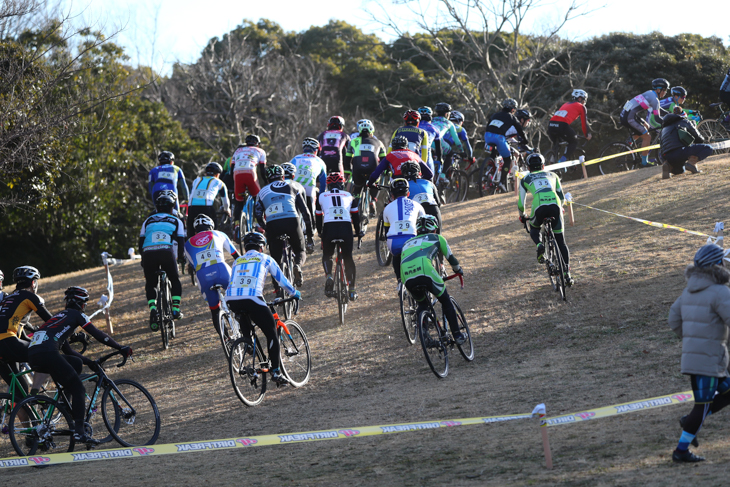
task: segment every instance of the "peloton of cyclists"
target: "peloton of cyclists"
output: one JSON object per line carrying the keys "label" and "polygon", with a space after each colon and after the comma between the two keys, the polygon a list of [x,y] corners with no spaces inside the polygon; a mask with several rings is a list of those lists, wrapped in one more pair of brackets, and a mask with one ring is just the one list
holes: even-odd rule
{"label": "peloton of cyclists", "polygon": [[[663,121],[660,111],[659,99],[665,96],[670,87],[670,83],[665,78],[657,78],[652,81],[652,89],[638,95],[625,103],[620,115],[620,120],[621,124],[629,129],[633,135],[634,139],[641,138],[641,148],[649,146],[651,142],[651,136],[649,132],[650,126],[644,119],[639,116],[640,112],[645,110],[650,114],[654,116],[655,120],[661,124]],[[648,160],[648,151],[640,152],[641,156],[641,165],[645,167],[651,165]]]}
{"label": "peloton of cyclists", "polygon": [[266,177],[265,173],[266,165],[266,153],[260,146],[260,137],[250,134],[245,137],[245,144],[239,145],[232,155],[230,165],[233,173],[235,202],[233,217],[235,227],[234,234],[239,235],[238,223],[243,209],[245,193],[248,191],[250,197],[255,198],[259,193],[261,186],[259,181],[266,182]]}
{"label": "peloton of cyclists", "polygon": [[[158,156],[158,165],[150,170],[148,176],[148,189],[152,199],[153,203],[157,201],[157,196],[163,191],[170,191],[174,192],[176,199],[175,212],[179,215],[180,210],[179,201],[185,201],[189,199],[189,190],[182,169],[175,165],[175,157],[173,153],[169,151],[162,151]],[[182,190],[181,197],[178,188]]]}
{"label": "peloton of cyclists", "polygon": [[320,134],[317,138],[320,145],[320,156],[327,168],[327,173],[338,171],[344,174],[345,170],[350,171],[350,166],[345,167],[344,162],[346,152],[350,142],[350,136],[344,132],[345,120],[340,116],[332,116],[328,122],[327,129]]}
{"label": "peloton of cyclists", "polygon": [[410,238],[416,235],[416,219],[426,214],[422,206],[418,203],[408,198],[409,192],[409,182],[401,177],[392,181],[391,186],[391,194],[394,199],[383,209],[383,217],[384,225],[387,229],[387,242],[388,248],[393,255],[392,264],[398,283],[398,292],[401,288],[401,271],[400,267],[401,253],[404,243]]}
{"label": "peloton of cyclists", "polygon": [[558,155],[558,146],[560,141],[565,141],[568,143],[565,155],[560,157],[558,162],[563,162],[569,160],[573,160],[573,156],[577,145],[577,137],[576,133],[570,126],[577,118],[581,118],[581,125],[582,131],[586,139],[589,140],[593,137],[589,130],[587,118],[587,111],[585,107],[588,95],[583,89],[575,89],[572,93],[572,101],[564,104],[555,113],[551,118],[548,125],[548,134],[552,143],[554,152]]}
{"label": "peloton of cyclists", "polygon": [[[379,162],[386,157],[386,151],[382,142],[374,136],[374,126],[371,120],[363,119],[358,122],[359,135],[351,139],[350,145],[345,156],[346,163],[350,163],[352,169],[353,189],[353,195],[357,197],[366,185],[370,175],[374,172],[377,167]],[[372,187],[369,189],[371,198],[369,213],[371,217],[375,215],[377,198],[379,191],[377,187]]]}

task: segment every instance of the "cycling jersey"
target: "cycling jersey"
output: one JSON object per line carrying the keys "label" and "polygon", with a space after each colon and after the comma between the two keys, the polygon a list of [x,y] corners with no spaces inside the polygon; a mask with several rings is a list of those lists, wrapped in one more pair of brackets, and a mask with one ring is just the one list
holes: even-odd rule
{"label": "cycling jersey", "polygon": [[[473,152],[472,148],[468,139],[468,135],[466,129],[462,126],[454,124],[458,139],[462,143],[467,160],[473,158]],[[455,143],[455,140],[449,130],[444,134],[442,144],[445,142],[451,147],[453,147]]]}
{"label": "cycling jersey", "polygon": [[234,174],[244,172],[249,173],[253,172],[255,174],[257,169],[257,165],[265,165],[267,161],[265,151],[259,147],[255,146],[241,146],[236,149],[231,158],[231,167]]}
{"label": "cycling jersey", "polygon": [[349,135],[341,130],[326,130],[317,137],[321,147],[320,154],[322,159],[326,164],[328,172],[343,172],[343,162],[346,151],[350,141]]}
{"label": "cycling jersey", "polygon": [[75,332],[76,328],[80,327],[84,328],[92,324],[87,316],[77,309],[68,308],[55,315],[43,324],[39,328],[34,334],[29,346],[29,353],[34,347],[47,348],[51,348],[59,350],[68,337]]}
{"label": "cycling jersey", "polygon": [[522,126],[515,116],[508,111],[502,110],[492,115],[486,129],[486,133],[491,133],[505,137],[507,132],[511,126],[515,128],[517,134],[521,139],[521,141],[526,142],[527,140]]}
{"label": "cycling jersey", "polygon": [[19,289],[7,295],[0,305],[0,340],[12,337],[19,337],[25,324],[27,324],[26,317],[34,310],[44,322],[51,318],[51,315],[45,306],[43,298],[28,290],[24,289]]}
{"label": "cycling jersey", "polygon": [[388,228],[387,237],[389,240],[408,236],[412,236],[416,234],[416,228],[415,224],[418,217],[425,215],[423,207],[418,203],[406,197],[398,197],[386,206],[383,212],[384,225]]}
{"label": "cycling jersey", "polygon": [[303,186],[308,197],[313,197],[318,185],[321,193],[326,189],[326,180],[327,168],[324,162],[316,155],[312,153],[304,153],[294,157],[290,162],[296,166],[295,180]]}
{"label": "cycling jersey", "polygon": [[296,290],[284,275],[274,259],[268,255],[253,250],[249,250],[235,261],[232,271],[231,280],[226,291],[226,302],[245,299],[252,300],[261,305],[266,304],[263,298],[266,277],[269,273],[289,294],[295,294]]}
{"label": "cycling jersey", "polygon": [[437,191],[435,185],[429,180],[423,179],[409,180],[409,194],[408,198],[420,204],[438,205],[437,198]]}
{"label": "cycling jersey", "polygon": [[181,220],[177,217],[168,213],[155,213],[146,219],[143,224],[140,233],[140,253],[157,250],[169,250],[173,255],[177,256],[179,251],[178,244],[182,245],[185,237],[185,231]]}
{"label": "cycling jersey", "polygon": [[[448,142],[447,143],[451,149],[455,143],[459,152],[464,152],[464,148],[458,135],[455,125],[445,117],[438,116],[433,118],[432,125],[440,132],[442,139],[442,146],[444,146],[444,142]],[[447,135],[452,142],[445,141],[447,137]]]}
{"label": "cycling jersey", "polygon": [[[674,109],[679,106],[673,96],[661,100],[659,101],[660,111],[663,114],[673,114]],[[646,120],[652,128],[660,128],[662,125],[652,113],[647,113]],[[684,110],[687,116],[687,119],[698,123],[702,120],[695,111],[691,110]]]}
{"label": "cycling jersey", "polygon": [[656,120],[660,122],[663,121],[660,112],[659,100],[656,91],[652,90],[649,90],[637,96],[626,102],[622,111],[622,115],[634,111],[647,110],[649,114],[654,115]]}
{"label": "cycling jersey", "polygon": [[569,125],[573,123],[577,118],[581,117],[581,125],[584,136],[587,136],[589,132],[587,124],[587,111],[584,105],[578,101],[574,101],[563,104],[557,112],[551,117],[550,122],[563,122]]}
{"label": "cycling jersey", "polygon": [[391,151],[384,159],[383,157],[380,162],[368,180],[368,184],[371,184],[378,179],[383,172],[388,169],[393,173],[393,177],[401,177],[401,172],[400,168],[402,164],[407,161],[412,161],[417,163],[421,166],[422,177],[426,179],[433,179],[433,171],[419,158],[417,154],[407,149]]}
{"label": "cycling jersey", "polygon": [[556,205],[560,208],[565,200],[562,190],[559,177],[554,173],[547,171],[538,171],[527,174],[520,182],[520,195],[518,201],[518,209],[523,214],[527,192],[531,193],[533,197],[531,208],[532,216],[534,216],[538,207],[546,205]]}
{"label": "cycling jersey", "polygon": [[392,144],[393,139],[398,136],[403,136],[407,139],[409,144],[408,148],[413,152],[420,155],[421,159],[424,161],[428,161],[429,145],[429,140],[426,131],[416,126],[404,126],[395,130],[391,138],[387,151],[389,155],[393,151]]}
{"label": "cycling jersey", "polygon": [[[428,154],[428,158],[423,161],[427,162],[431,168],[434,162],[435,156],[441,156],[442,135],[438,128],[428,121],[421,121],[418,126],[426,132],[427,136]],[[438,149],[440,150],[436,151],[436,141],[438,141]]]}
{"label": "cycling jersey", "polygon": [[320,194],[318,199],[320,207],[317,211],[317,215],[323,216],[323,223],[325,226],[329,223],[340,222],[346,222],[350,223],[354,221],[351,215],[358,215],[358,206],[356,201],[349,192],[335,188],[329,191]]}
{"label": "cycling jersey", "polygon": [[224,210],[229,211],[230,205],[225,184],[218,178],[211,176],[203,176],[195,179],[192,185],[192,191],[190,203],[191,206],[213,206],[216,198],[220,195],[221,205]]}
{"label": "cycling jersey", "polygon": [[728,69],[727,73],[724,78],[720,88],[721,93],[722,92],[730,92],[730,69]]}
{"label": "cycling jersey", "polygon": [[178,184],[181,183],[180,187],[184,189],[182,197],[178,197],[178,201],[187,200],[189,197],[189,189],[185,180],[183,172],[181,168],[173,164],[163,164],[155,167],[150,170],[148,176],[148,189],[154,200],[155,193],[164,190],[171,190],[178,194]]}
{"label": "cycling jersey", "polygon": [[221,263],[225,264],[225,253],[235,254],[236,250],[232,243],[227,235],[219,231],[213,230],[198,233],[189,239],[184,245],[185,253],[188,261],[197,271],[213,265]]}
{"label": "cycling jersey", "polygon": [[299,213],[304,215],[308,214],[306,203],[298,193],[296,189],[285,181],[276,181],[261,189],[258,195],[255,206],[255,210],[256,216],[263,227],[265,223],[288,218],[298,218]]}
{"label": "cycling jersey", "polygon": [[407,240],[403,246],[401,257],[401,278],[403,282],[422,276],[427,276],[440,288],[440,292],[436,293],[436,296],[440,296],[445,288],[443,279],[434,266],[434,261],[438,256],[440,252],[453,267],[459,266],[459,262],[452,253],[450,248],[445,238],[439,234],[429,233],[428,234],[418,235]]}

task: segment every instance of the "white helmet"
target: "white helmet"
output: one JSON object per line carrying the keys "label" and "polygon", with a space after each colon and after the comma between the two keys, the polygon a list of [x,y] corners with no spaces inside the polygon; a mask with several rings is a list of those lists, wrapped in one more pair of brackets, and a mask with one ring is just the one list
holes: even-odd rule
{"label": "white helmet", "polygon": [[574,89],[572,93],[572,96],[574,100],[578,100],[576,99],[582,98],[586,101],[588,97],[587,92],[581,89]]}
{"label": "white helmet", "polygon": [[359,133],[366,131],[370,133],[374,133],[374,127],[373,122],[367,119],[362,119],[357,122],[357,128]]}

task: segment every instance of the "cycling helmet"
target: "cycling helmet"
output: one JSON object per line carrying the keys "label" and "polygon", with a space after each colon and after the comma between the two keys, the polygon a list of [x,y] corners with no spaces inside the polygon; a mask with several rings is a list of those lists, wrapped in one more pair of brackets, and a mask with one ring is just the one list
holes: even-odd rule
{"label": "cycling helmet", "polygon": [[707,244],[700,248],[695,255],[694,260],[694,265],[700,268],[709,267],[713,265],[723,265],[724,249],[715,244]]}
{"label": "cycling helmet", "polygon": [[287,162],[280,165],[284,173],[285,178],[289,178],[293,179],[296,173],[296,166],[289,162]]}
{"label": "cycling helmet", "polygon": [[72,286],[67,289],[64,294],[64,299],[66,303],[66,308],[72,308],[80,310],[84,309],[89,299],[89,294],[87,290],[83,288],[75,286]]}
{"label": "cycling helmet", "polygon": [[543,155],[538,153],[534,153],[527,156],[526,161],[525,161],[530,171],[536,171],[540,170],[544,167],[545,159]]}
{"label": "cycling helmet", "polygon": [[409,144],[408,139],[404,136],[401,135],[394,137],[391,143],[392,150],[396,150],[407,149]]}
{"label": "cycling helmet", "polygon": [[414,180],[418,178],[421,174],[420,165],[414,161],[406,161],[400,165],[400,169],[402,176],[410,180]]}
{"label": "cycling helmet", "polygon": [[422,106],[424,107],[419,107],[417,110],[421,116],[421,120],[429,121],[431,120],[433,115],[433,111],[430,107],[426,106]]}
{"label": "cycling helmet", "polygon": [[171,190],[162,190],[157,196],[155,200],[155,206],[158,211],[168,212],[172,210],[175,205],[176,201],[176,194]]}
{"label": "cycling helmet", "polygon": [[442,116],[446,113],[451,112],[452,108],[450,104],[444,102],[440,102],[435,105],[434,110],[437,115]]}
{"label": "cycling helmet", "polygon": [[584,90],[580,89],[574,89],[572,93],[573,100],[577,100],[581,98],[582,98],[587,101],[588,96],[586,92]]}
{"label": "cycling helmet", "polygon": [[19,285],[30,284],[31,281],[40,279],[40,274],[38,270],[34,267],[30,266],[22,266],[15,269],[13,273],[13,279],[15,283]]}
{"label": "cycling helmet", "polygon": [[302,145],[302,150],[306,152],[316,152],[320,147],[319,141],[314,138],[308,137],[303,140]]}
{"label": "cycling helmet", "polygon": [[267,180],[272,181],[280,180],[283,178],[284,172],[280,165],[270,165],[272,166],[267,166],[266,171]]}
{"label": "cycling helmet", "polygon": [[417,218],[416,223],[416,228],[418,235],[422,234],[431,233],[437,232],[439,227],[438,221],[436,217],[432,215],[426,215]]}
{"label": "cycling helmet", "polygon": [[168,151],[162,151],[158,156],[158,160],[159,164],[166,164],[174,162],[175,158],[174,154],[172,152]]}
{"label": "cycling helmet", "polygon": [[421,119],[421,116],[419,112],[415,110],[408,110],[403,114],[403,119],[406,125],[418,125]]}
{"label": "cycling helmet", "polygon": [[368,132],[372,134],[374,133],[374,126],[373,122],[367,119],[362,119],[357,122],[357,129],[359,133],[366,132]]}
{"label": "cycling helmet", "polygon": [[657,78],[652,81],[652,88],[653,90],[660,89],[669,90],[670,86],[670,85],[669,81],[663,78]]}
{"label": "cycling helmet", "polygon": [[4,274],[0,269],[0,282],[1,284],[4,280]]}
{"label": "cycling helmet", "polygon": [[345,124],[345,120],[340,116],[334,116],[329,119],[327,128],[329,129],[327,130],[342,130]]}
{"label": "cycling helmet", "polygon": [[207,175],[216,174],[221,174],[222,172],[222,167],[216,162],[210,162],[210,163],[206,165],[205,171]]}
{"label": "cycling helmet", "polygon": [[245,141],[245,145],[250,146],[259,146],[260,144],[260,139],[257,135],[250,134],[246,136]]}
{"label": "cycling helmet", "polygon": [[256,232],[250,232],[245,234],[243,238],[244,249],[247,251],[250,250],[258,250],[262,249],[267,245],[267,241],[264,235],[260,233]]}
{"label": "cycling helmet", "polygon": [[391,186],[391,194],[396,197],[407,196],[409,192],[409,185],[407,179],[399,178],[392,181]]}
{"label": "cycling helmet", "polygon": [[507,98],[509,99],[505,99],[502,103],[502,107],[505,108],[512,110],[510,109],[515,109],[517,106],[517,102],[516,100],[512,98]]}
{"label": "cycling helmet", "polygon": [[515,117],[519,120],[528,120],[532,118],[532,116],[528,109],[520,109],[515,112]]}
{"label": "cycling helmet", "polygon": [[450,117],[450,121],[454,122],[453,123],[461,125],[464,121],[464,117],[462,113],[458,111],[452,111]]}
{"label": "cycling helmet", "polygon": [[213,230],[215,225],[213,220],[209,216],[205,214],[199,214],[195,219],[193,223],[193,227],[195,232],[197,233],[208,230]]}
{"label": "cycling helmet", "polygon": [[677,98],[682,98],[687,96],[687,90],[680,86],[676,86],[671,89],[672,96],[673,95],[679,97]]}
{"label": "cycling helmet", "polygon": [[338,172],[332,172],[327,175],[326,181],[326,185],[329,187],[338,185],[340,188],[344,187],[345,179],[342,173]]}

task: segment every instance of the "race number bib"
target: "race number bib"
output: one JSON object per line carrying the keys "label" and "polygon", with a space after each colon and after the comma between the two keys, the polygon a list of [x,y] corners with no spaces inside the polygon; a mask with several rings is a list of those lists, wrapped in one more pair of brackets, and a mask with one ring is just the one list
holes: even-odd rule
{"label": "race number bib", "polygon": [[312,178],[312,174],[311,167],[307,166],[301,166],[296,168],[296,176],[298,181],[311,179]]}
{"label": "race number bib", "polygon": [[329,212],[328,213],[331,219],[338,220],[344,220],[347,213],[345,208],[341,206],[334,206],[329,208]]}
{"label": "race number bib", "polygon": [[427,193],[420,193],[415,195],[411,198],[418,203],[428,203],[429,199]]}
{"label": "race number bib", "polygon": [[407,242],[403,247],[403,251],[413,247],[417,247],[421,245],[423,243],[424,239],[425,238],[419,238],[415,239],[412,239],[407,241]]}
{"label": "race number bib", "polygon": [[151,240],[153,245],[154,244],[167,244],[171,243],[171,237],[169,234],[162,232],[157,231],[159,232],[153,232]]}
{"label": "race number bib", "polygon": [[550,188],[550,184],[548,180],[546,179],[536,179],[532,182],[537,190],[546,189]]}
{"label": "race number bib", "polygon": [[283,212],[283,204],[281,203],[274,203],[266,208],[265,212],[265,216],[268,218],[272,216],[274,216]]}
{"label": "race number bib", "polygon": [[501,121],[496,119],[494,120],[492,120],[489,125],[492,126],[496,127],[498,128],[503,126],[505,124]]}
{"label": "race number bib", "polygon": [[30,347],[41,344],[42,343],[48,339],[47,334],[46,336],[46,331],[36,331],[33,335],[31,342],[30,341],[29,347]]}
{"label": "race number bib", "polygon": [[216,251],[213,249],[208,250],[204,250],[196,254],[196,260],[199,264],[206,263],[210,266],[219,262]]}
{"label": "race number bib", "polygon": [[206,198],[208,191],[204,189],[196,189],[193,194],[193,198],[200,199],[206,199]]}
{"label": "race number bib", "polygon": [[632,100],[630,100],[626,102],[623,108],[623,110],[628,111],[632,108]]}
{"label": "race number bib", "polygon": [[233,281],[233,287],[236,288],[249,289],[255,287],[257,281],[255,277],[249,276],[236,276]]}
{"label": "race number bib", "polygon": [[174,181],[175,179],[175,174],[174,172],[166,171],[162,171],[158,173],[158,178],[160,179],[164,179]]}
{"label": "race number bib", "polygon": [[560,111],[555,112],[554,116],[565,118],[567,115],[568,114],[567,110],[558,110]]}
{"label": "race number bib", "polygon": [[418,155],[420,152],[420,147],[417,143],[413,142],[409,142],[409,149],[413,152],[417,153]]}
{"label": "race number bib", "polygon": [[360,151],[363,152],[375,152],[375,146],[371,144],[361,144],[359,147]]}
{"label": "race number bib", "polygon": [[412,224],[410,220],[397,220],[393,226],[393,227],[397,232],[402,233],[413,233],[413,231]]}

